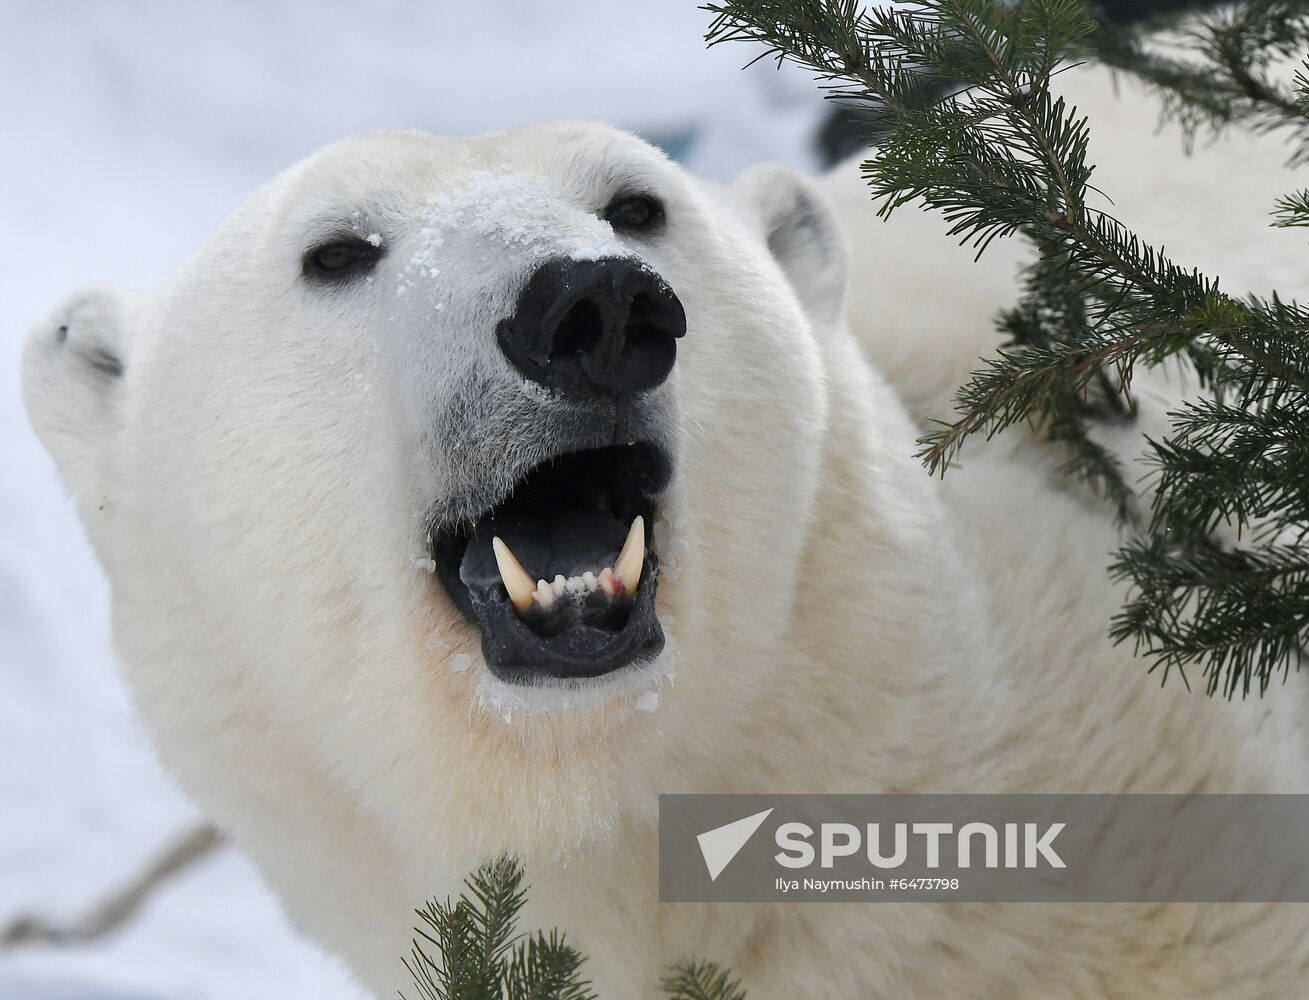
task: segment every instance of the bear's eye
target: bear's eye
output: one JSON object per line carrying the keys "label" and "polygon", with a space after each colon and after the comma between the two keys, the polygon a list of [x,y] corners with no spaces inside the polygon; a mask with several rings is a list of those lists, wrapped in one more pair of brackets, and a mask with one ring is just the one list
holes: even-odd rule
{"label": "bear's eye", "polygon": [[656,197],[645,195],[624,195],[613,200],[605,211],[605,219],[617,230],[636,232],[649,231],[664,223],[665,213],[662,203]]}
{"label": "bear's eye", "polygon": [[303,257],[303,272],[306,277],[321,281],[337,282],[346,280],[372,269],[382,255],[382,247],[364,239],[346,238],[333,240],[308,250]]}

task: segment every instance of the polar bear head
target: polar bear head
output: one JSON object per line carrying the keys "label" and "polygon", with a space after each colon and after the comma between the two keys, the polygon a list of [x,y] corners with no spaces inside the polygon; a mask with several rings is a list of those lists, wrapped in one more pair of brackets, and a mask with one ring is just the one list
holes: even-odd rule
{"label": "polar bear head", "polygon": [[259,192],[159,288],[142,294],[101,286],[76,294],[30,336],[23,385],[31,418],[69,484],[113,588],[115,643],[144,718],[167,760],[214,813],[259,852],[281,850],[295,824],[357,828],[375,853],[438,844],[455,871],[499,849],[562,848],[612,830],[625,804],[651,811],[655,786],[714,758],[749,727],[751,700],[780,681],[755,658],[784,632],[816,491],[827,416],[820,343],[841,321],[846,251],[823,199],[785,168],[756,168],[725,189],[698,182],[640,140],[598,125],[556,124],[462,139],[393,133],[340,142],[292,168]]}

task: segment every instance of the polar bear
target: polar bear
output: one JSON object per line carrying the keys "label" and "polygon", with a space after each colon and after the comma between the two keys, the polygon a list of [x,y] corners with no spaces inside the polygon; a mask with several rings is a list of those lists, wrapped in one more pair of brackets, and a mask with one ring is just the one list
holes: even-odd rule
{"label": "polar bear", "polygon": [[[24,397],[112,582],[115,647],[142,717],[166,763],[252,858],[305,932],[345,958],[362,984],[382,997],[403,988],[414,906],[455,892],[478,863],[507,851],[523,860],[533,891],[524,924],[565,929],[603,998],[651,997],[668,963],[692,954],[729,966],[755,997],[1293,996],[1309,975],[1309,916],[1302,907],[960,904],[851,906],[659,904],[655,823],[658,792],[1307,791],[1303,693],[1226,704],[1165,685],[1104,631],[1122,596],[1102,571],[1117,536],[1106,511],[1057,476],[1058,456],[1017,432],[975,448],[943,481],[926,475],[913,456],[919,421],[943,414],[950,389],[993,344],[991,314],[1012,299],[1020,247],[1000,248],[976,267],[922,214],[875,223],[853,167],[818,185],[780,167],[755,167],[726,188],[695,180],[641,140],[600,125],[560,123],[454,140],[416,133],[372,135],[328,147],[269,183],[161,286],[145,294],[101,286],[74,295],[31,334],[24,362]],[[1182,189],[1193,223],[1206,170],[1190,171],[1172,137],[1154,140],[1132,101],[1115,103],[1102,76],[1075,76],[1102,141],[1152,143],[1149,169],[1112,190],[1144,204],[1159,184]],[[1266,148],[1222,151],[1276,193]],[[1260,230],[1264,274],[1287,266]],[[1253,190],[1240,186],[1234,218],[1252,214]],[[1222,268],[1255,245],[1231,241]]]}

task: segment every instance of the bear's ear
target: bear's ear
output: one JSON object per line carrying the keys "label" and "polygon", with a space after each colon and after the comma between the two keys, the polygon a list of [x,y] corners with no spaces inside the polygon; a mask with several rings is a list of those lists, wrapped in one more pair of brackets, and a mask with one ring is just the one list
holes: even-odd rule
{"label": "bear's ear", "polygon": [[835,323],[843,317],[849,255],[845,235],[828,200],[809,180],[790,168],[776,164],[763,164],[746,169],[732,184],[732,189],[750,205],[757,214],[769,249],[783,270],[801,302],[813,318],[820,323]]}
{"label": "bear's ear", "polygon": [[122,385],[129,360],[131,331],[139,296],[117,286],[92,286],[73,295],[32,331],[25,347],[22,372],[23,396],[28,415],[42,442],[52,454],[68,487],[84,503],[101,504],[107,487],[105,474],[111,441],[119,428]]}

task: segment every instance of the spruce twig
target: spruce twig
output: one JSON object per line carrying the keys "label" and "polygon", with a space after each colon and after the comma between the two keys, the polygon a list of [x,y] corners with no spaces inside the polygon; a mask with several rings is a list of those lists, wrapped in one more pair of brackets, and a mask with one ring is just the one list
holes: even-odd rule
{"label": "spruce twig", "polygon": [[[514,859],[504,856],[485,864],[465,881],[466,890],[457,900],[431,901],[416,913],[420,919],[409,955],[404,961],[422,1000],[599,1000],[588,982],[580,977],[584,958],[558,931],[517,934],[515,925],[528,896],[522,868]],[[741,985],[712,963],[692,962],[678,966],[664,982],[664,989],[675,1000],[747,1000]]]}
{"label": "spruce twig", "polygon": [[671,1000],[745,1000],[746,994],[737,981],[732,979],[729,974],[712,963],[692,961],[683,963],[675,967],[672,974],[664,980],[663,989]]}
{"label": "spruce twig", "polygon": [[[1141,31],[1110,28],[1078,0],[928,0],[865,10],[854,0],[721,0],[705,7],[715,15],[707,40],[762,42],[766,54],[810,67],[833,96],[879,109],[878,145],[863,168],[881,215],[914,203],[942,214],[953,236],[982,253],[995,239],[1020,235],[1034,242],[1039,257],[1025,275],[1023,300],[999,318],[1006,342],[956,395],[957,416],[923,438],[921,456],[931,472],[944,472],[972,434],[994,435],[1018,423],[1033,424],[1068,453],[1065,470],[1102,491],[1123,523],[1145,527],[1143,538],[1120,552],[1112,571],[1132,584],[1132,596],[1111,630],[1165,670],[1199,664],[1212,691],[1242,694],[1299,664],[1309,625],[1299,583],[1309,571],[1309,551],[1284,543],[1309,525],[1305,450],[1295,441],[1309,404],[1309,310],[1276,296],[1236,298],[1221,291],[1218,279],[1177,264],[1090,200],[1093,165],[1087,162],[1090,122],[1052,90],[1069,59],[1093,57],[1147,81],[1190,135],[1231,125],[1291,131],[1302,157],[1309,148],[1309,68],[1288,87],[1277,78],[1276,64],[1309,50],[1309,2],[1254,0],[1170,24],[1185,51],[1163,55]],[[1116,458],[1093,441],[1095,424],[1132,418],[1131,383],[1136,364],[1154,366],[1180,358],[1213,394],[1214,403],[1180,409],[1166,438],[1152,444],[1156,487],[1146,520]],[[1309,226],[1309,192],[1297,192],[1276,203],[1274,225]],[[1217,541],[1231,531],[1242,537],[1241,547]]]}
{"label": "spruce twig", "polygon": [[405,964],[423,1000],[596,1000],[587,983],[579,978],[583,958],[556,932],[526,936],[515,934],[517,918],[527,900],[521,865],[507,856],[483,865],[465,881],[467,891],[457,900],[431,901],[417,913],[421,922]]}

